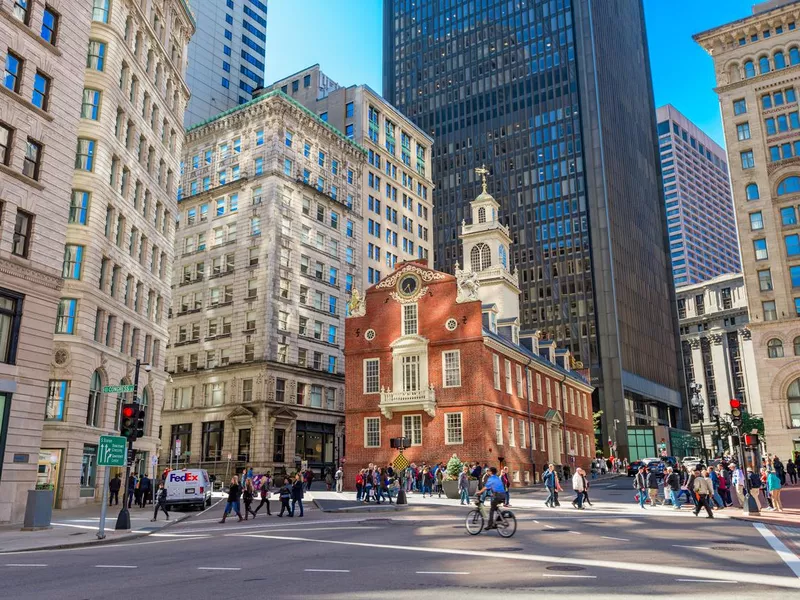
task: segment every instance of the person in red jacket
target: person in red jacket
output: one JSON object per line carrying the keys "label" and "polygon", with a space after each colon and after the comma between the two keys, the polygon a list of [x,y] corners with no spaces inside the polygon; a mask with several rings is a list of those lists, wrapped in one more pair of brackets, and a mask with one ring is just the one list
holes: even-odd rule
{"label": "person in red jacket", "polygon": [[508,473],[508,466],[503,467],[501,478],[503,484],[505,489],[505,498],[504,507],[510,507],[510,479]]}

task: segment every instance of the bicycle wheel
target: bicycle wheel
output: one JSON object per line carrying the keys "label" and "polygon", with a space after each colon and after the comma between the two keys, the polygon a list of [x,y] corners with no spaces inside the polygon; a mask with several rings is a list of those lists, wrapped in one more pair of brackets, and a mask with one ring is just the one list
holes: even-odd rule
{"label": "bicycle wheel", "polygon": [[516,532],[517,524],[515,516],[511,511],[506,510],[501,512],[502,519],[496,521],[498,533],[501,537],[510,538]]}
{"label": "bicycle wheel", "polygon": [[473,509],[467,515],[465,521],[465,525],[467,532],[471,535],[476,535],[480,533],[484,526],[484,518],[479,510]]}

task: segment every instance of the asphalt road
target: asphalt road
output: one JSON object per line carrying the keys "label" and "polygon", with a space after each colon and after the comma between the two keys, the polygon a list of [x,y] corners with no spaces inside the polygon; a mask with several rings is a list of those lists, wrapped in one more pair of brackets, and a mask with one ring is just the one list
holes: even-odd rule
{"label": "asphalt road", "polygon": [[566,597],[591,594],[593,598],[700,594],[704,597],[800,597],[800,565],[795,573],[764,536],[753,524],[729,519],[695,519],[688,511],[642,510],[632,506],[629,481],[624,479],[594,488],[594,507],[585,511],[521,508],[516,511],[519,523],[517,535],[506,541],[493,532],[471,537],[464,532],[463,519],[467,507],[451,506],[412,507],[402,512],[335,515],[309,509],[303,519],[259,516],[256,520],[238,524],[235,518],[222,525],[217,522],[222,505],[141,541],[75,549],[0,555],[0,597],[18,600],[138,598],[155,594],[178,599],[247,597],[292,599],[441,598],[482,598],[499,594],[508,598],[530,598],[533,594]]}

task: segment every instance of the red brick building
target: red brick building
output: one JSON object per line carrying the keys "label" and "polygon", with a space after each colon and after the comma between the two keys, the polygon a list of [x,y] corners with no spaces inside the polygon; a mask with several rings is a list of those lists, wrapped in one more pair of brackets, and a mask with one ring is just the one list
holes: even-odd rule
{"label": "red brick building", "polygon": [[461,237],[467,264],[452,275],[430,269],[424,261],[400,263],[395,271],[360,296],[356,291],[350,302],[345,331],[346,398],[345,403],[346,432],[345,467],[346,485],[352,487],[356,470],[370,463],[387,464],[399,454],[390,447],[390,438],[407,437],[411,445],[403,454],[413,463],[446,461],[455,452],[462,460],[508,466],[514,483],[521,485],[538,479],[546,462],[587,468],[595,452],[591,408],[591,387],[581,373],[572,370],[569,351],[556,349],[554,343],[539,340],[537,334],[520,332],[517,275],[508,268],[509,231],[497,221],[497,202],[485,191],[472,204],[473,224],[463,224]]}

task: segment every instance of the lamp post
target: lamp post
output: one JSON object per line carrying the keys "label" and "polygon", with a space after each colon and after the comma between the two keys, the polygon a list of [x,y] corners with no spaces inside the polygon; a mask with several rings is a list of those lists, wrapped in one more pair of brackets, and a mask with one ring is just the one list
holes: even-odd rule
{"label": "lamp post", "polygon": [[711,410],[711,415],[715,420],[717,432],[717,455],[721,457],[723,453],[723,447],[721,435],[720,417],[720,413],[717,405],[714,405]]}
{"label": "lamp post", "polygon": [[692,383],[689,386],[692,393],[690,400],[690,404],[691,412],[695,419],[700,424],[701,440],[704,460],[708,459],[703,425],[704,415],[704,405],[699,393],[702,388],[702,384]]}

